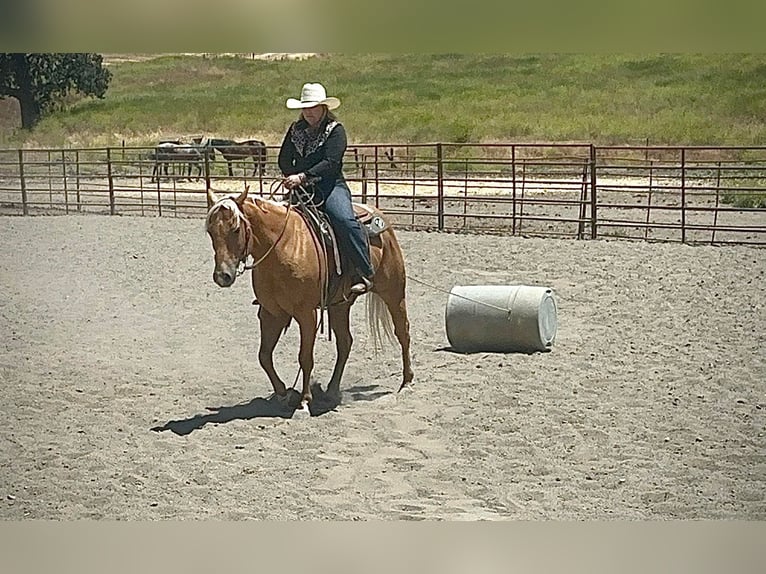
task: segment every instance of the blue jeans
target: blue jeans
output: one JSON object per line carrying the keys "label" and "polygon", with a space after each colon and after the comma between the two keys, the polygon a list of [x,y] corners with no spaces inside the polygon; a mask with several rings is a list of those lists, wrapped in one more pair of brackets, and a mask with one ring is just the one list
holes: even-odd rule
{"label": "blue jeans", "polygon": [[353,210],[350,190],[344,181],[337,181],[330,193],[324,196],[324,204],[323,208],[329,219],[338,239],[340,251],[351,264],[355,266],[357,271],[366,277],[371,278],[374,272],[370,260],[366,233],[356,218]]}

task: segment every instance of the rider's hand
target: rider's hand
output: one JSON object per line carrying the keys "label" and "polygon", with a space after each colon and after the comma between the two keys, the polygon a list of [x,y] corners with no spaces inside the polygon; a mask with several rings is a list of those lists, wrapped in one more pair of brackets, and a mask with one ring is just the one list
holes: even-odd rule
{"label": "rider's hand", "polygon": [[282,183],[287,189],[292,190],[300,186],[305,182],[306,178],[305,174],[301,173],[288,176],[283,179]]}

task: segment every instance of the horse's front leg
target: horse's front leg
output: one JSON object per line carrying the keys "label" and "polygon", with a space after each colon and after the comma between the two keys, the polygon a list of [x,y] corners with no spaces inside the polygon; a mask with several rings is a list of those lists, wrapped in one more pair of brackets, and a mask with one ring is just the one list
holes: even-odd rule
{"label": "horse's front leg", "polygon": [[287,391],[284,383],[279,376],[274,367],[273,360],[273,352],[282,333],[289,323],[290,319],[289,315],[285,314],[281,315],[274,315],[266,311],[264,307],[260,307],[258,315],[259,316],[261,331],[261,337],[258,357],[261,365],[269,378],[276,395],[280,397],[286,397]]}
{"label": "horse's front leg", "polygon": [[350,304],[341,304],[329,307],[328,313],[331,328],[335,336],[337,356],[335,365],[332,376],[327,388],[327,394],[333,399],[340,402],[340,384],[345,367],[349,356],[353,341],[349,326]]}
{"label": "horse's front leg", "polygon": [[308,407],[312,399],[312,395],[310,385],[310,379],[314,364],[314,356],[313,356],[317,326],[317,310],[313,308],[296,317],[300,330],[300,346],[298,359],[302,374],[302,383],[301,402],[299,408],[300,411],[308,412]]}

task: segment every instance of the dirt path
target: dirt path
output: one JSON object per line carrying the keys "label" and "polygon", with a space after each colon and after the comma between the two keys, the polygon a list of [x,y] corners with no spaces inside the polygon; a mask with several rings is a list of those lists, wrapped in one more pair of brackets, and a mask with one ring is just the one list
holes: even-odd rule
{"label": "dirt path", "polygon": [[[239,519],[529,519],[766,518],[765,276],[766,249],[698,247],[607,241],[591,242],[400,232],[411,279],[408,290],[414,348],[415,385],[397,395],[400,359],[394,347],[375,357],[366,332],[362,304],[352,312],[355,343],[343,383],[343,405],[323,415],[299,422],[274,416],[268,383],[257,362],[258,329],[248,279],[224,291],[211,282],[212,252],[200,219],[87,216],[1,217],[0,326],[3,353],[0,362],[0,518]],[[550,354],[460,354],[448,352],[444,323],[446,293],[453,285],[542,284],[554,288],[559,315],[558,336]],[[277,350],[277,366],[288,381],[296,377],[297,329],[291,327]],[[316,375],[326,385],[334,358],[334,342],[318,341]]]}

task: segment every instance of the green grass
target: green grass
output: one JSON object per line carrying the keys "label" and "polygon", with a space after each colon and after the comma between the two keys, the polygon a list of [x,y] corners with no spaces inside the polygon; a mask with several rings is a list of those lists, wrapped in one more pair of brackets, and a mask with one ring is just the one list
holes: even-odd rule
{"label": "green grass", "polygon": [[2,146],[63,146],[148,145],[163,137],[201,134],[235,138],[259,138],[271,145],[278,144],[287,125],[298,114],[283,107],[286,98],[297,96],[304,81],[321,81],[344,102],[338,112],[353,143],[578,141],[611,144],[742,145],[766,145],[766,54],[530,55],[453,54],[332,54],[300,61],[266,61],[232,57],[164,56],[137,62],[120,62],[109,65],[114,77],[104,100],[82,100],[45,118],[33,132],[4,134]]}

